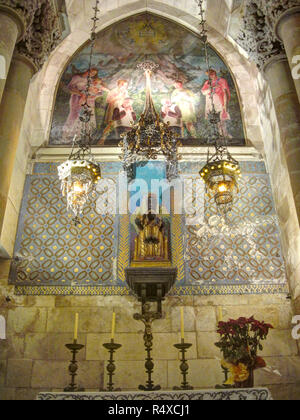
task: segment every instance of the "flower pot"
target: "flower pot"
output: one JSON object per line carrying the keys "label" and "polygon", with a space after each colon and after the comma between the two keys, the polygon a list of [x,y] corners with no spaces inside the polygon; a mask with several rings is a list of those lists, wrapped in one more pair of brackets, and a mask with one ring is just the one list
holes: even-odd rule
{"label": "flower pot", "polygon": [[235,381],[235,388],[253,388],[254,386],[254,372],[253,368],[249,368],[248,371],[249,371],[249,375],[248,379],[242,382],[239,382]]}

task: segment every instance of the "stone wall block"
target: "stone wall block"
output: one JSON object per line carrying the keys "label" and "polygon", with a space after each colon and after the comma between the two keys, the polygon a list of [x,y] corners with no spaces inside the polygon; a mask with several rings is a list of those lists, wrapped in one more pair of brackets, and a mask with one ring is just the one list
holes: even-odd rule
{"label": "stone wall block", "polygon": [[18,334],[14,335],[9,332],[7,332],[7,336],[6,340],[0,341],[0,360],[11,359],[20,359],[24,358],[24,350],[25,342],[24,335],[22,334]]}
{"label": "stone wall block", "polygon": [[194,296],[194,305],[197,306],[238,306],[247,305],[248,303],[248,296],[246,295],[218,295],[216,296]]}
{"label": "stone wall block", "polygon": [[[179,360],[180,354],[178,350],[173,345],[181,342],[181,335],[178,333],[153,333],[153,356],[154,360]],[[186,332],[185,335],[185,341],[194,345],[188,350],[188,359],[197,359],[197,352],[196,333]],[[145,351],[143,355],[146,355]]]}
{"label": "stone wall block", "polygon": [[64,388],[68,383],[67,365],[65,362],[61,362],[37,361],[33,361],[33,368],[31,386],[33,388],[45,388],[50,389],[55,387]]}
{"label": "stone wall block", "polygon": [[[194,307],[189,306],[185,306],[184,309],[184,329],[189,332],[191,331],[195,331],[195,323],[196,319]],[[172,332],[180,332],[181,330],[181,322],[180,307],[173,307],[175,308],[171,308],[171,316]]]}
{"label": "stone wall block", "polygon": [[1,259],[0,262],[0,279],[4,279],[7,283],[7,279],[9,274],[11,264],[11,260],[5,260]]}
{"label": "stone wall block", "polygon": [[[132,316],[136,313],[141,313],[141,309],[140,304],[136,303],[133,307],[127,306],[115,308],[116,314],[116,333],[126,333],[124,332],[130,333],[135,332],[137,333],[144,332],[144,326],[143,322],[135,320]],[[110,321],[111,322],[112,313],[109,313]]]}
{"label": "stone wall block", "polygon": [[[144,349],[143,340],[143,334],[131,333],[120,333],[115,336],[115,342],[121,344],[122,346],[114,355],[114,359],[117,361],[135,361],[144,361],[146,354]],[[101,360],[106,362],[109,358],[108,350],[103,347],[103,343],[109,343],[111,339],[111,334],[87,334],[87,349],[86,360]]]}
{"label": "stone wall block", "polygon": [[104,308],[72,308],[49,309],[48,316],[47,331],[53,333],[69,333],[74,331],[75,315],[77,312],[79,315],[79,333],[97,333],[110,331],[111,327],[111,314]]}
{"label": "stone wall block", "polygon": [[230,319],[237,319],[241,317],[249,317],[254,316],[254,318],[260,321],[264,321],[273,325],[274,328],[278,328],[279,324],[279,314],[277,306],[251,306],[249,305],[241,307],[235,306],[226,306],[223,311],[223,321],[227,321]]}
{"label": "stone wall block", "polygon": [[0,388],[0,400],[5,401],[14,401],[15,399],[15,395],[16,389],[14,388],[9,388],[5,387],[7,388]]}
{"label": "stone wall block", "polygon": [[196,324],[196,331],[214,331],[216,330],[217,320],[216,315],[216,311],[214,307],[206,306],[208,307],[199,307],[195,308]]}
{"label": "stone wall block", "polygon": [[291,330],[271,330],[266,340],[262,342],[263,347],[263,351],[261,352],[261,356],[293,356],[298,354],[297,342],[292,338],[291,334]]}
{"label": "stone wall block", "polygon": [[[7,365],[7,361],[5,360],[0,360],[0,389],[4,387],[5,385],[6,371]],[[0,398],[1,400],[1,395]]]}
{"label": "stone wall block", "polygon": [[47,312],[45,309],[39,308],[23,308],[19,307],[13,309],[9,311],[8,315],[7,326],[8,332],[20,334],[18,333],[26,334],[24,333],[42,332],[46,332]]}
{"label": "stone wall block", "polygon": [[32,360],[20,359],[22,360],[9,359],[7,365],[7,370],[6,383],[7,387],[30,387],[31,378],[32,372]]}
{"label": "stone wall block", "polygon": [[[221,368],[219,361],[211,359],[204,359],[200,360],[199,359],[195,360],[190,360],[188,364],[189,364],[189,368],[188,381],[195,389],[208,389],[213,388],[217,385],[223,383],[224,379],[224,375]],[[180,373],[178,362],[172,361],[168,361],[168,388],[173,388],[173,386],[180,386],[182,380],[182,376]]]}
{"label": "stone wall block", "polygon": [[161,332],[168,333],[172,332],[172,325],[171,314],[167,307],[167,311],[163,312],[162,319],[155,320],[152,325],[152,330],[155,334],[156,331],[157,333]]}
{"label": "stone wall block", "polygon": [[[115,387],[123,388],[121,390],[136,390],[140,384],[145,385],[147,380],[147,376],[144,364],[144,362],[140,361],[119,361],[117,367],[117,373],[114,378],[115,382]],[[168,371],[167,366],[167,361],[155,361],[155,366],[153,376],[153,380],[156,385],[159,384],[161,385],[162,389],[167,389],[167,375]]]}
{"label": "stone wall block", "polygon": [[215,332],[198,332],[197,335],[197,347],[198,357],[199,359],[204,358],[210,358],[215,357],[221,359],[223,358],[222,354],[220,351],[220,349],[215,346],[215,342],[219,341],[220,336]]}
{"label": "stone wall block", "polygon": [[299,357],[265,357],[264,359],[267,365],[267,369],[259,369],[255,371],[255,386],[268,386],[272,384],[285,384],[294,382],[295,383],[300,380],[300,376]]}
{"label": "stone wall block", "polygon": [[39,392],[49,392],[49,388],[40,389],[24,388],[18,388],[15,390],[15,394],[14,399],[18,401],[35,401]]}
{"label": "stone wall block", "polygon": [[[73,342],[73,336],[71,333],[67,334],[27,334],[25,338],[25,358],[30,358],[34,360],[63,360],[67,361],[70,360],[71,354],[69,350],[65,346],[65,345]],[[77,354],[77,360],[85,360],[86,347]],[[85,345],[86,339],[85,335],[79,333],[78,339],[78,343]]]}
{"label": "stone wall block", "polygon": [[166,307],[170,307],[193,306],[194,304],[194,296],[168,296],[167,298],[166,296],[165,302],[163,306],[164,308]]}
{"label": "stone wall block", "polygon": [[82,386],[87,389],[93,389],[100,390],[101,387],[103,387],[104,364],[103,362],[95,361],[87,361],[79,363],[78,376],[78,383]]}

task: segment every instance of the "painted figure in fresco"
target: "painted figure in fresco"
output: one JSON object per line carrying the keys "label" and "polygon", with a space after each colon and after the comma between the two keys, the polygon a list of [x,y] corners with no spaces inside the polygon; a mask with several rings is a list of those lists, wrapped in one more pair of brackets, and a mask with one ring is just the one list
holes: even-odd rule
{"label": "painted figure in fresco", "polygon": [[[75,135],[79,130],[79,118],[82,105],[86,102],[86,91],[88,80],[89,71],[85,71],[87,72],[73,75],[71,82],[66,86],[71,94],[70,103],[69,101],[70,109],[69,115],[63,129],[63,137],[68,140],[70,137]],[[91,118],[91,124],[96,128],[95,113],[95,100],[101,95],[103,91],[108,90],[104,86],[102,80],[98,76],[98,70],[95,68],[91,68],[91,78],[92,78],[90,90],[90,96],[88,100],[88,104],[91,108],[92,113]]]}
{"label": "painted figure in fresco", "polygon": [[112,120],[114,121],[114,125],[116,133],[116,137],[119,138],[121,134],[128,131],[132,128],[132,124],[136,121],[137,118],[132,106],[133,102],[131,98],[126,98],[121,106],[115,108],[113,112]]}
{"label": "painted figure in fresco", "polygon": [[104,120],[104,128],[102,136],[100,140],[99,145],[104,144],[107,137],[111,134],[115,127],[115,124],[113,118],[114,110],[121,107],[124,103],[125,99],[129,97],[128,90],[129,82],[123,79],[119,79],[117,83],[117,87],[111,90],[108,94],[106,100],[106,110]]}
{"label": "painted figure in fresco", "polygon": [[[230,120],[230,115],[228,111],[228,105],[231,98],[231,94],[229,86],[227,80],[223,78],[218,77],[217,73],[214,69],[210,69],[208,73],[210,80],[211,81],[207,80],[201,90],[202,94],[206,96],[206,118],[208,118],[208,114],[213,110],[212,101],[213,97],[213,102],[216,112],[220,114],[220,122],[219,129],[220,133],[229,138],[232,138],[227,129],[227,121]],[[211,90],[212,85],[212,95],[210,94]]]}
{"label": "painted figure in fresco", "polygon": [[174,84],[175,89],[172,94],[171,98],[171,102],[177,105],[181,112],[182,118],[182,132],[181,134],[184,138],[184,128],[185,126],[188,132],[191,137],[196,137],[196,131],[195,126],[197,119],[195,109],[195,95],[191,91],[184,88],[183,82],[178,80]]}
{"label": "painted figure in fresco", "polygon": [[183,126],[182,119],[182,114],[180,109],[177,104],[172,103],[169,99],[166,99],[162,101],[161,117],[162,117],[164,123],[169,124],[172,129],[178,134],[181,135],[182,133]]}

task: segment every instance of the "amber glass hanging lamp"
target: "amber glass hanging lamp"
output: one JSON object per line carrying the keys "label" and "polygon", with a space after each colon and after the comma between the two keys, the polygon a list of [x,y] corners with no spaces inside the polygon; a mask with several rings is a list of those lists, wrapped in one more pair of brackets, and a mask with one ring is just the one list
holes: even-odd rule
{"label": "amber glass hanging lamp", "polygon": [[205,183],[209,197],[213,197],[219,213],[224,217],[232,208],[235,194],[239,192],[238,184],[238,180],[241,175],[239,162],[233,158],[228,149],[227,144],[227,140],[220,122],[220,114],[216,110],[214,102],[214,90],[210,74],[211,67],[210,66],[208,50],[208,41],[203,0],[197,0],[200,10],[200,33],[201,39],[204,44],[207,68],[207,73],[209,78],[210,88],[210,97],[212,104],[212,110],[208,115],[208,119],[210,127],[210,142],[214,149],[213,154],[208,148],[207,162],[200,172],[201,177]]}
{"label": "amber glass hanging lamp", "polygon": [[91,148],[91,130],[90,123],[92,111],[89,105],[90,90],[92,82],[92,61],[96,37],[96,33],[99,8],[98,10],[99,0],[97,0],[94,9],[95,13],[92,19],[93,23],[91,35],[91,47],[88,74],[86,91],[85,92],[85,100],[82,106],[80,114],[80,119],[82,126],[79,138],[77,140],[77,135],[74,137],[72,150],[67,160],[58,167],[58,174],[61,181],[61,188],[63,196],[66,196],[68,209],[71,209],[75,216],[74,220],[76,226],[79,222],[79,217],[82,212],[84,207],[88,200],[90,194],[94,189],[101,177],[101,168],[92,155]]}

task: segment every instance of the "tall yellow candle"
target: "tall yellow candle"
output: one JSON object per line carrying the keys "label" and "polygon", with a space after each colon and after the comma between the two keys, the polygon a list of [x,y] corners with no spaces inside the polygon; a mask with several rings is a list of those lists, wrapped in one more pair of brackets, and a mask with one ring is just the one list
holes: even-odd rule
{"label": "tall yellow candle", "polygon": [[75,318],[74,334],[74,341],[77,341],[78,337],[78,327],[79,319],[79,315],[80,314],[76,313]]}
{"label": "tall yellow candle", "polygon": [[185,308],[181,307],[181,338],[184,339],[184,309]]}
{"label": "tall yellow candle", "polygon": [[112,326],[111,339],[113,340],[115,336],[115,332],[116,320],[116,315],[114,311],[113,313],[112,322]]}

